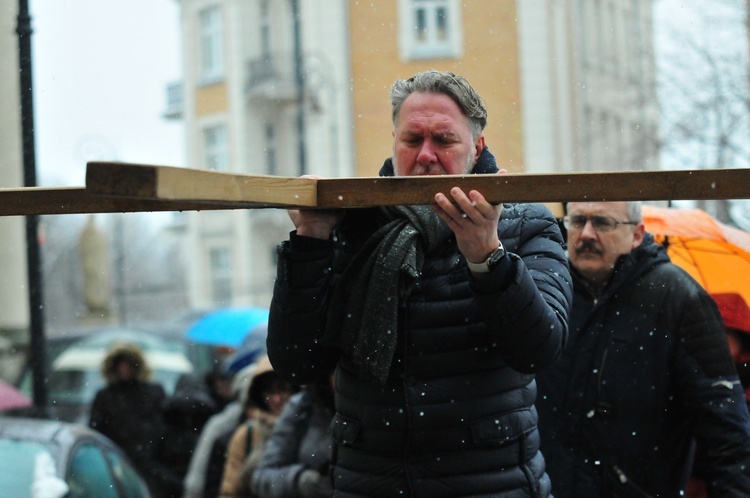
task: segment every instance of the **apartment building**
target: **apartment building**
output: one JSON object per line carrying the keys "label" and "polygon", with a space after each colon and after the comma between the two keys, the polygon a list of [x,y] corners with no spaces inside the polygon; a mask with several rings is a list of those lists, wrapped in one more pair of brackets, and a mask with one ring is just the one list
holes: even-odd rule
{"label": "apartment building", "polygon": [[[168,116],[186,120],[187,166],[229,172],[291,176],[313,174],[330,177],[375,176],[392,147],[388,89],[395,79],[430,69],[450,70],[466,76],[484,97],[489,113],[486,141],[501,166],[512,172],[596,171],[655,168],[656,154],[651,138],[658,131],[651,18],[652,0],[392,0],[373,2],[349,0],[181,0],[184,79],[169,88]],[[292,227],[283,211],[266,209],[184,214],[191,300],[195,307],[269,304],[275,269],[275,246]]]}
{"label": "apartment building", "polygon": [[653,34],[653,0],[608,0],[522,1],[518,0],[518,13],[523,112],[524,167],[526,172],[642,170],[658,168],[658,113]]}

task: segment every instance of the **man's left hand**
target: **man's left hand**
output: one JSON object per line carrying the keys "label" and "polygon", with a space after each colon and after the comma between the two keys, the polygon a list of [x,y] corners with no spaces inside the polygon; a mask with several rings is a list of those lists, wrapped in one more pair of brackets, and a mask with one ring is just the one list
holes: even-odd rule
{"label": "man's left hand", "polygon": [[498,236],[498,224],[502,209],[502,204],[494,205],[488,202],[482,194],[475,190],[469,191],[468,195],[458,187],[453,187],[450,192],[450,197],[442,193],[436,194],[433,209],[448,225],[455,234],[459,250],[467,260],[473,263],[479,263],[486,260],[493,251],[497,249],[500,244]]}

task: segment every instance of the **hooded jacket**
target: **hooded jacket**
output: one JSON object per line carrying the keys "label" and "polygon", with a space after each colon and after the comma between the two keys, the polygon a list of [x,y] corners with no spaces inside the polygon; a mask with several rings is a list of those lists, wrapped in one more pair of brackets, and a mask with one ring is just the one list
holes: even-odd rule
{"label": "hooded jacket", "polygon": [[[540,205],[505,205],[497,230],[508,255],[483,279],[473,279],[453,237],[424,256],[423,267],[408,296],[399,300],[397,340],[395,353],[384,386],[373,382],[340,350],[321,341],[331,292],[355,252],[353,241],[368,235],[370,227],[347,222],[350,212],[328,241],[295,236],[280,246],[278,271],[269,321],[268,352],[276,370],[291,381],[310,384],[338,363],[336,379],[336,414],[331,428],[335,444],[333,462],[334,496],[502,496],[509,497],[548,496],[550,487],[540,451],[536,424],[534,372],[553,363],[562,349],[567,332],[567,315],[571,294],[571,284],[558,225],[547,209]],[[493,158],[485,148],[473,173],[490,173],[498,171]],[[389,177],[394,171],[389,160],[380,173]]]}
{"label": "hooded jacket", "polygon": [[[89,425],[109,438],[122,448],[153,486],[152,467],[156,445],[163,435],[164,428],[162,422],[161,413],[166,397],[165,391],[160,384],[149,382],[150,370],[140,349],[132,344],[120,343],[112,346],[102,364],[102,374],[109,383],[97,392],[92,405]],[[135,378],[131,380],[120,380],[116,374],[116,366],[120,358],[129,361],[135,368]]]}
{"label": "hooded jacket", "polygon": [[573,268],[574,296],[568,347],[555,365],[538,376],[541,440],[555,497],[678,497],[686,484],[692,459],[691,437],[705,450],[712,497],[750,497],[750,429],[747,408],[729,352],[719,312],[710,297],[687,273],[670,262],[664,248],[654,243],[649,233],[639,247],[618,259],[610,281],[600,296],[593,296]]}
{"label": "hooded jacket", "polygon": [[223,498],[241,498],[253,496],[250,490],[250,481],[253,471],[262,457],[266,442],[278,418],[267,410],[260,408],[265,405],[259,387],[259,380],[265,376],[276,375],[267,357],[262,357],[253,372],[253,376],[248,385],[244,408],[248,413],[247,421],[234,430],[229,442],[219,496]]}
{"label": "hooded jacket", "polygon": [[[268,439],[262,458],[252,477],[252,488],[257,496],[268,498],[294,498],[300,496],[330,496],[329,472],[333,442],[330,432],[331,420],[333,416],[333,394],[327,377],[315,384],[309,385],[290,399]],[[300,488],[305,471],[314,471],[320,482],[305,495]]]}

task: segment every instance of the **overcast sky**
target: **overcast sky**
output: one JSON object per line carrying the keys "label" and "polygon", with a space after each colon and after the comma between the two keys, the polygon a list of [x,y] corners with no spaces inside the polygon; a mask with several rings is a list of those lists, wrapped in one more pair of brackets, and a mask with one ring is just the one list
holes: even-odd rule
{"label": "overcast sky", "polygon": [[85,164],[87,160],[116,160],[165,165],[184,165],[184,141],[181,121],[167,121],[161,116],[166,108],[166,85],[181,78],[181,60],[179,34],[179,1],[174,0],[29,0],[34,32],[32,40],[38,183],[44,186],[85,184]]}

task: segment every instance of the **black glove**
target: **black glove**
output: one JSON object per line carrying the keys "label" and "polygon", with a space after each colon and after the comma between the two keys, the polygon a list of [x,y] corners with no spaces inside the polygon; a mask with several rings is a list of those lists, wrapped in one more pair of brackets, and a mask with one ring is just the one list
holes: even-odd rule
{"label": "black glove", "polygon": [[302,498],[310,498],[329,497],[332,493],[332,488],[328,476],[321,475],[318,471],[311,469],[307,469],[302,471],[298,478],[297,487],[299,494]]}

